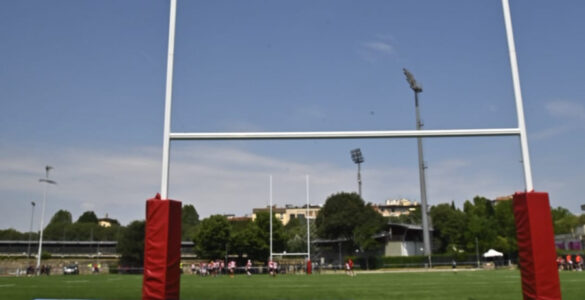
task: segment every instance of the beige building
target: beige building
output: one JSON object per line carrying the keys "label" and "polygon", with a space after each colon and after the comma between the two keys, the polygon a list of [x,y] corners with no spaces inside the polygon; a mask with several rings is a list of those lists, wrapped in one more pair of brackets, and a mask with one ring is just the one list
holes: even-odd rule
{"label": "beige building", "polygon": [[408,215],[418,207],[421,205],[417,202],[414,202],[404,198],[400,199],[392,199],[386,200],[385,204],[381,205],[373,205],[373,208],[384,217],[397,217],[401,215]]}
{"label": "beige building", "polygon": [[107,212],[105,218],[102,218],[98,219],[98,225],[102,227],[106,227],[107,228],[112,226],[113,225],[119,225],[119,223],[117,220],[109,218]]}
{"label": "beige building", "polygon": [[[306,205],[299,207],[291,205],[287,205],[283,208],[279,208],[273,205],[272,211],[276,218],[280,220],[284,226],[292,219],[297,218],[309,219],[312,220],[316,219],[318,213],[321,208],[320,206],[309,206],[307,218],[307,210]],[[253,209],[252,220],[255,220],[257,213],[264,212],[269,212],[270,207],[268,206],[264,208],[257,208]]]}

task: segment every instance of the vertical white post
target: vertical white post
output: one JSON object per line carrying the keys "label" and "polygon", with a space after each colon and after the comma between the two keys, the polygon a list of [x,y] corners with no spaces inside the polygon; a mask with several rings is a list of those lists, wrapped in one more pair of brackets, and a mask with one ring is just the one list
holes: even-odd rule
{"label": "vertical white post", "polygon": [[166,82],[165,107],[164,119],[163,140],[162,174],[161,179],[161,199],[168,199],[169,168],[170,152],[170,140],[171,120],[172,88],[173,74],[174,52],[175,29],[176,11],[176,0],[170,0],[169,38],[168,43],[167,71]]}
{"label": "vertical white post", "polygon": [[46,203],[47,193],[47,191],[49,183],[46,183],[44,187],[43,200],[41,213],[40,228],[39,230],[40,232],[37,260],[36,269],[36,273],[37,271],[39,276],[40,274],[41,256],[42,252],[43,234],[44,219]]}
{"label": "vertical white post", "polygon": [[522,155],[522,159],[524,171],[526,191],[534,191],[533,185],[527,138],[522,96],[521,92],[517,59],[510,12],[509,1],[507,0],[502,0],[502,4],[504,16],[509,53],[510,63],[512,75],[514,92],[517,112],[518,126],[520,130],[520,138]]}
{"label": "vertical white post", "polygon": [[272,260],[273,252],[273,248],[272,229],[272,213],[273,215],[272,208],[273,199],[272,182],[272,175],[270,175],[269,180],[269,212],[270,236],[270,260]]}
{"label": "vertical white post", "polygon": [[52,167],[47,165],[45,168],[46,172],[46,177],[42,179],[39,179],[39,182],[44,183],[45,183],[44,191],[43,196],[43,200],[41,216],[40,227],[39,243],[38,247],[37,266],[37,271],[39,275],[40,273],[40,268],[42,251],[43,237],[43,233],[44,219],[46,204],[47,193],[48,185],[51,184],[56,184],[56,182],[52,180],[49,179],[49,171],[54,168]]}
{"label": "vertical white post", "polygon": [[306,210],[307,232],[307,259],[310,260],[310,226],[309,217],[310,209],[309,186],[309,175],[306,175],[306,199],[307,203]]}

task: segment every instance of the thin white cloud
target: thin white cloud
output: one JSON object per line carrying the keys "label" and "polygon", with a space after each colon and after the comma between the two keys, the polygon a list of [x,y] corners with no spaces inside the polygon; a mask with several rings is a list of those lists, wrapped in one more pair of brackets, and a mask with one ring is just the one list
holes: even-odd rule
{"label": "thin white cloud", "polygon": [[368,42],[363,44],[364,47],[372,51],[390,55],[394,53],[394,48],[389,44],[385,42],[379,41],[374,41],[372,42]]}
{"label": "thin white cloud", "polygon": [[569,118],[574,119],[585,120],[585,106],[581,103],[574,102],[563,100],[555,100],[547,103],[545,107],[547,111],[551,116],[561,118]]}
{"label": "thin white cloud", "polygon": [[574,127],[572,126],[565,125],[561,126],[558,126],[547,128],[529,135],[531,140],[545,140],[565,133],[573,129]]}
{"label": "thin white cloud", "polygon": [[585,129],[585,104],[564,100],[554,100],[545,104],[545,109],[548,115],[559,120],[560,125],[553,126],[546,128],[531,135],[531,138],[538,140],[543,140],[564,134],[576,129]]}
{"label": "thin white cloud", "polygon": [[[327,162],[301,162],[276,156],[268,156],[233,147],[221,146],[197,145],[173,148],[171,157],[170,188],[169,197],[194,205],[202,217],[214,214],[232,213],[238,215],[250,214],[253,208],[267,206],[269,198],[268,175],[273,175],[273,201],[280,206],[287,204],[302,205],[306,202],[305,175],[310,174],[310,201],[314,204],[322,204],[329,195],[342,191],[357,191],[355,168],[351,165],[340,166]],[[76,220],[85,210],[94,210],[100,218],[106,214],[126,225],[133,220],[144,218],[145,200],[154,196],[160,187],[160,148],[129,148],[123,152],[80,149],[61,151],[54,158],[55,171],[50,175],[60,183],[49,190],[46,218],[50,218],[58,209],[68,209]],[[0,191],[4,196],[0,203],[0,228],[15,227],[21,230],[28,230],[30,219],[22,217],[24,213],[30,216],[30,200],[39,202],[42,198],[42,187],[37,181],[44,165],[43,159],[35,159],[27,149],[14,149],[0,158]],[[433,163],[428,170],[427,177],[430,203],[435,204],[453,200],[462,201],[489,190],[489,197],[505,194],[514,189],[514,183],[502,182],[496,170],[477,173],[467,160],[451,160]],[[389,198],[404,197],[419,201],[418,172],[416,168],[369,166],[362,171],[364,199],[369,202],[380,203]]]}
{"label": "thin white cloud", "polygon": [[378,34],[372,40],[364,42],[360,44],[357,50],[358,55],[364,60],[370,62],[376,62],[380,58],[386,56],[394,56],[396,53],[394,44],[394,40],[391,36]]}
{"label": "thin white cloud", "polygon": [[303,120],[308,119],[306,118],[313,120],[322,120],[326,118],[326,113],[316,106],[312,105],[313,106],[302,106],[295,109],[294,113],[296,117]]}

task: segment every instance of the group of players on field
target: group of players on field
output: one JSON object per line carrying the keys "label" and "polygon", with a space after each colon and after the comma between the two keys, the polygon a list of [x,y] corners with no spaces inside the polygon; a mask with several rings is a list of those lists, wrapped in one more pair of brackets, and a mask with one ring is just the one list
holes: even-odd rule
{"label": "group of players on field", "polygon": [[574,256],[574,260],[571,254],[569,254],[564,257],[562,256],[558,256],[556,262],[557,262],[558,270],[565,270],[582,271],[584,266],[583,265],[583,258],[578,254]]}
{"label": "group of players on field", "polygon": [[[228,273],[230,277],[234,277],[237,266],[236,262],[233,260],[229,261],[226,269],[224,261],[220,260],[213,260],[206,263],[203,262],[198,265],[191,263],[191,274],[198,274],[202,276],[212,276],[214,277],[223,274]],[[279,272],[279,263],[270,259],[267,264],[269,274],[272,276],[276,276]],[[345,270],[347,275],[351,276],[355,276],[353,269],[354,264],[352,260],[348,259],[345,264]],[[248,259],[244,269],[247,275],[250,276],[252,275],[252,262]]]}
{"label": "group of players on field", "polygon": [[[234,276],[237,266],[234,260],[228,261],[227,269],[223,260],[213,260],[205,264],[204,261],[198,265],[194,264],[195,263],[191,264],[191,270],[192,274],[198,274],[202,276],[212,276],[214,277],[225,273],[229,273],[230,277]],[[252,264],[251,260],[248,260],[245,266],[246,275],[251,276],[252,274]]]}

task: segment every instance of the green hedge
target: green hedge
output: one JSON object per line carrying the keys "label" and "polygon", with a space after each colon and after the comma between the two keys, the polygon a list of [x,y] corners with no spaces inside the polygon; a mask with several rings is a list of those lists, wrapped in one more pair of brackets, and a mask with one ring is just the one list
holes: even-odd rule
{"label": "green hedge", "polygon": [[349,257],[345,257],[347,262],[347,258],[351,258],[357,266],[359,264],[359,268],[364,270],[367,269],[378,269],[384,267],[384,263],[382,257],[376,256],[361,256],[355,257],[357,256],[353,256]]}
{"label": "green hedge", "polygon": [[[410,267],[422,267],[428,264],[428,256],[387,256],[382,258],[384,268],[385,267],[390,268],[397,267],[395,268]],[[453,260],[454,260],[460,263],[463,262],[474,262],[478,259],[475,255],[469,254],[433,254],[431,258],[433,265],[439,264],[444,265],[450,265]]]}

